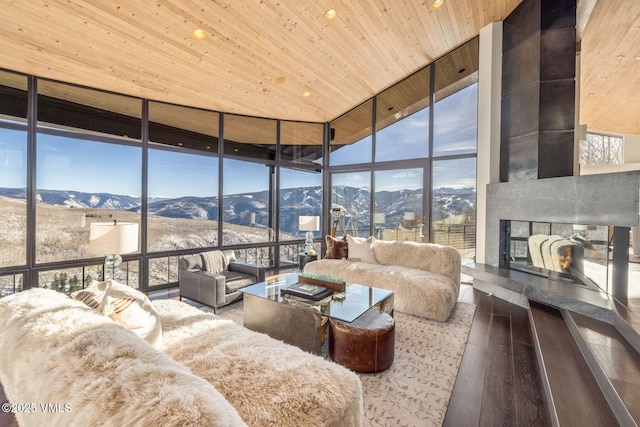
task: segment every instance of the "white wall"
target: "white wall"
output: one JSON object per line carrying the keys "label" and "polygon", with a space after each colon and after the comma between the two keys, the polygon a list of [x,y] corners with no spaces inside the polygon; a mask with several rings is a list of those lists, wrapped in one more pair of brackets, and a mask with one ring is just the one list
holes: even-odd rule
{"label": "white wall", "polygon": [[477,184],[476,252],[476,263],[485,263],[485,257],[487,206],[486,188],[487,184],[499,182],[501,100],[502,58],[502,40],[503,28],[502,21],[489,24],[480,30],[479,43],[478,116]]}
{"label": "white wall", "polygon": [[597,133],[609,135],[619,136],[623,138],[623,155],[624,163],[619,165],[610,165],[582,166],[580,168],[580,175],[588,175],[606,173],[633,171],[640,170],[640,135],[619,133],[588,128],[587,132],[592,133]]}

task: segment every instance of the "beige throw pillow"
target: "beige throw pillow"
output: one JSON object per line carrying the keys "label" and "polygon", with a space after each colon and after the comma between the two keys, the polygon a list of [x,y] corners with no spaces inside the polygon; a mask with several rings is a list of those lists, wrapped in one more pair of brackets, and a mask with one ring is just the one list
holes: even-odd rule
{"label": "beige throw pillow", "polygon": [[105,315],[148,342],[156,348],[160,348],[162,343],[162,331],[160,317],[148,297],[138,290],[111,280],[89,286],[83,290],[72,293],[72,297],[83,302],[101,314]]}
{"label": "beige throw pillow", "polygon": [[372,248],[372,244],[375,239],[374,237],[365,238],[353,237],[349,235],[347,237],[349,251],[348,254],[349,255],[348,259],[352,261],[359,261],[376,264],[378,263],[376,259]]}

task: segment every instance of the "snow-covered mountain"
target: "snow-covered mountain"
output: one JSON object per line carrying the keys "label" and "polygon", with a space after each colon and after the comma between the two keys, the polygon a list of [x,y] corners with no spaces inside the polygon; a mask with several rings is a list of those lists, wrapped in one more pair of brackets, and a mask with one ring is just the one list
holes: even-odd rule
{"label": "snow-covered mountain", "polygon": [[453,188],[444,187],[433,190],[433,197],[435,202],[432,216],[433,220],[436,220],[464,214],[468,214],[475,210],[476,200],[476,193],[474,188]]}
{"label": "snow-covered mountain", "polygon": [[[72,191],[40,190],[36,196],[38,202],[68,208],[89,208],[140,211],[140,197],[103,193],[87,193]],[[313,215],[322,210],[322,187],[301,187],[281,190],[279,195],[280,213],[280,230],[286,233],[298,234],[298,215]],[[223,215],[224,220],[233,224],[261,227],[267,227],[269,222],[269,191],[224,196]],[[171,218],[201,219],[218,220],[218,197],[182,197],[173,199],[163,198],[148,201],[148,214]],[[421,190],[401,190],[399,191],[381,191],[376,194],[374,211],[385,215],[385,223],[380,226],[394,226],[404,219],[407,212],[421,212],[423,195]],[[470,212],[475,205],[475,190],[471,188],[454,189],[445,187],[433,190],[434,207],[433,220],[454,216]],[[365,224],[369,222],[370,200],[371,195],[368,188],[359,188],[347,186],[337,186],[332,189],[332,203],[343,207],[352,221],[357,224]],[[26,199],[25,189],[0,188],[0,195],[17,199]]]}

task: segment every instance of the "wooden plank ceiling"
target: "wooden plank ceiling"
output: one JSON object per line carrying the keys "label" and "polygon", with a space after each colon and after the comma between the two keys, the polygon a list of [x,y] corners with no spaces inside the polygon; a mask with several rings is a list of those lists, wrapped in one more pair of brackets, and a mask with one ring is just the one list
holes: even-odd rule
{"label": "wooden plank ceiling", "polygon": [[[232,2],[201,0],[14,0],[0,4],[0,68],[154,100],[220,111],[264,117],[317,122],[330,121],[475,36],[486,24],[504,19],[522,0],[446,0],[441,8],[433,9],[430,0],[243,0]],[[640,0],[580,0],[579,6],[587,4],[590,14],[582,32],[580,122],[597,129],[640,134],[640,49]],[[322,16],[329,7],[336,8],[337,16],[329,21]],[[191,34],[195,28],[203,29],[206,36],[199,41]]]}
{"label": "wooden plank ceiling", "polygon": [[581,42],[580,65],[581,69],[580,96],[580,124],[586,124],[591,129],[640,135],[640,0],[598,0],[586,24]]}
{"label": "wooden plank ceiling", "polygon": [[[188,0],[16,0],[0,4],[0,67],[45,77],[150,99],[222,111],[265,117],[320,122],[329,121],[477,35],[481,28],[493,21],[503,20],[521,0],[446,0],[441,8],[433,9],[429,0],[338,0],[330,2],[311,0],[246,0],[230,1]],[[329,7],[336,8],[337,16],[329,21],[322,16]],[[195,28],[204,29],[206,38],[195,40],[191,34]]]}

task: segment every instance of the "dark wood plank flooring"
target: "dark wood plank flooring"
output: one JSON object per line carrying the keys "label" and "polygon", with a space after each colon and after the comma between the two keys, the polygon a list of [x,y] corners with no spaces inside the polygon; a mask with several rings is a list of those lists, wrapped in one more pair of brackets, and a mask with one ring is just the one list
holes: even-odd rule
{"label": "dark wood plank flooring", "polygon": [[466,426],[551,426],[546,400],[541,382],[526,309],[516,306],[477,290],[467,285],[463,285],[459,301],[476,304],[476,311],[459,371],[443,425],[451,427]]}
{"label": "dark wood plank flooring", "polygon": [[572,317],[585,340],[617,392],[636,424],[640,424],[640,359],[636,351],[624,338],[614,326],[574,313]]}
{"label": "dark wood plank flooring", "polygon": [[531,311],[535,324],[549,382],[560,426],[616,426],[618,423],[607,403],[599,387],[569,330],[562,316],[558,310],[547,306],[531,302]]}

